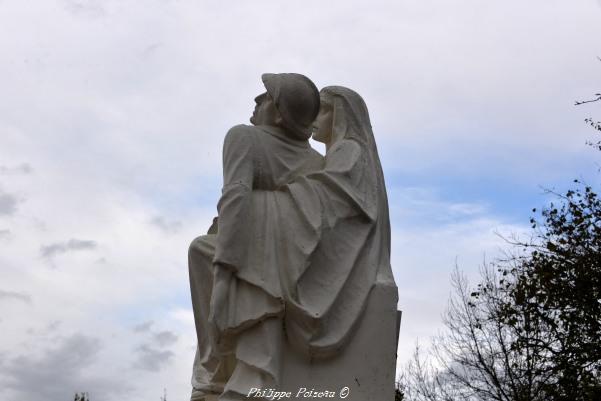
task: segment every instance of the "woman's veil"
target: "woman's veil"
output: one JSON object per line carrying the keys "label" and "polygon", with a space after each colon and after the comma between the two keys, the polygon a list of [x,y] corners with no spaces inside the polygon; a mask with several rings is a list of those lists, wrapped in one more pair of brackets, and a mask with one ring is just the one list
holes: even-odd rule
{"label": "woman's veil", "polygon": [[362,174],[355,185],[355,189],[359,194],[364,212],[369,218],[375,220],[375,229],[373,235],[379,236],[378,246],[379,262],[379,275],[385,275],[379,279],[392,279],[390,268],[391,235],[390,231],[389,210],[383,172],[374,137],[366,104],[359,94],[348,88],[339,86],[328,86],[319,91],[323,102],[331,104],[333,109],[333,119],[332,142],[336,142],[344,139],[356,141],[361,148],[361,168]]}

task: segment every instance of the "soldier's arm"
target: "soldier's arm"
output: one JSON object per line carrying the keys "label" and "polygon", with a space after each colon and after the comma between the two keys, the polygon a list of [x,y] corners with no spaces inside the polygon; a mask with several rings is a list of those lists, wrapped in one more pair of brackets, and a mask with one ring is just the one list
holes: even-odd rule
{"label": "soldier's arm", "polygon": [[248,243],[250,210],[254,171],[253,152],[253,134],[248,132],[245,126],[236,126],[229,131],[224,141],[223,154],[223,185],[222,194],[218,204],[217,242],[214,262],[235,271],[244,263],[247,247],[243,245]]}

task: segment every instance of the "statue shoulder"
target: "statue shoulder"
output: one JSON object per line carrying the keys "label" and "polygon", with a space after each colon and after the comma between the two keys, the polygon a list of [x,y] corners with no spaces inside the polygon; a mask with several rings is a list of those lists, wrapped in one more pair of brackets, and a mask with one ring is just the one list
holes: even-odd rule
{"label": "statue shoulder", "polygon": [[242,124],[238,124],[229,129],[226,135],[226,139],[228,137],[234,137],[239,135],[250,134],[254,134],[260,131],[257,127],[250,125]]}
{"label": "statue shoulder", "polygon": [[235,147],[235,148],[243,146],[246,147],[251,146],[253,141],[253,137],[257,134],[257,127],[241,124],[239,124],[229,129],[225,137],[224,142],[224,149]]}

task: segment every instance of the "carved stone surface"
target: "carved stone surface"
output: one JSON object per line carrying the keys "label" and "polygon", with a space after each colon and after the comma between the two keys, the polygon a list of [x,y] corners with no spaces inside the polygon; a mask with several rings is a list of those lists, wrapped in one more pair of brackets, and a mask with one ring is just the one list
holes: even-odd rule
{"label": "carved stone surface", "polygon": [[[325,87],[319,94],[311,81],[300,74],[263,74],[266,93],[257,96],[251,126],[239,125],[229,131],[224,142],[224,185],[218,207],[218,217],[207,235],[194,239],[189,252],[190,280],[198,343],[192,378],[192,400],[244,400],[252,390],[289,390],[295,396],[300,388],[334,391],[349,387],[348,400],[384,400],[392,397],[394,384],[395,336],[397,292],[390,266],[390,228],[384,180],[366,105],[358,94],[344,87]],[[326,143],[326,156],[322,157],[309,146],[308,139],[312,131],[314,139]]]}
{"label": "carved stone surface", "polygon": [[[396,314],[397,287],[388,283],[376,283],[369,296],[365,311],[360,323],[346,347],[333,357],[315,360],[286,346],[284,352],[281,383],[280,388],[291,393],[290,399],[303,399],[304,393],[298,394],[301,389],[335,392],[335,399],[341,399],[346,394],[347,401],[394,401],[394,391],[396,356],[396,329],[397,325]],[[333,399],[324,397],[320,399]]]}

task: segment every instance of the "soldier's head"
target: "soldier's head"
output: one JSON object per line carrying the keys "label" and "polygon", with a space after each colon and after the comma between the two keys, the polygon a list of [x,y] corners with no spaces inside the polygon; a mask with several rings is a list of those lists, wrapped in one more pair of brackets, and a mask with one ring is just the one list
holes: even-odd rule
{"label": "soldier's head", "polygon": [[277,126],[281,124],[282,119],[280,114],[271,95],[267,92],[263,92],[254,99],[255,103],[255,108],[250,120],[251,123],[255,125],[262,125]]}
{"label": "soldier's head", "polygon": [[293,73],[283,73],[279,74],[263,74],[262,79],[267,91],[255,98],[256,106],[251,121],[254,125],[266,125],[279,126],[296,139],[307,140],[311,135],[312,124],[319,111],[320,98],[318,90],[311,80],[301,74]]}

